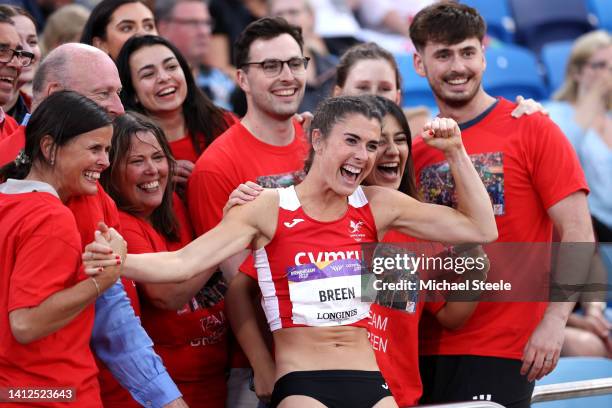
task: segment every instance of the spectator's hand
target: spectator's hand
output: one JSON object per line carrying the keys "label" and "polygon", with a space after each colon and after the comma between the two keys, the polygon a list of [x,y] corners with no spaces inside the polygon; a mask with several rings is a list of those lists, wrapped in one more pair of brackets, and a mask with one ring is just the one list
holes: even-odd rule
{"label": "spectator's hand", "polygon": [[86,246],[82,255],[82,259],[84,264],[86,275],[94,276],[100,273],[104,267],[111,266],[116,266],[120,260],[120,255],[114,252],[109,243],[105,239],[101,240],[95,240],[87,245]]}
{"label": "spectator's hand", "polygon": [[264,403],[269,403],[275,382],[275,369],[273,364],[272,366],[258,371],[254,371],[254,384],[256,396]]}
{"label": "spectator's hand", "polygon": [[612,329],[612,324],[608,321],[600,310],[596,311],[593,310],[588,312],[582,317],[578,320],[579,326],[585,330],[589,331],[593,333],[604,340],[608,339],[610,330]]}
{"label": "spectator's hand", "polygon": [[195,166],[194,163],[187,160],[176,160],[176,169],[175,174],[173,178],[174,183],[182,186],[182,188],[186,187],[187,182]]}
{"label": "spectator's hand", "polygon": [[263,191],[262,187],[255,183],[250,181],[246,181],[248,182],[241,184],[231,193],[227,202],[223,209],[223,213],[224,217],[228,210],[237,205],[242,205],[247,203],[253,200]]}
{"label": "spectator's hand", "polygon": [[[103,244],[108,243],[115,253],[119,254],[122,262],[125,261],[127,254],[127,242],[123,238],[114,228],[110,228],[103,222],[98,222],[98,229],[96,233],[96,241],[97,241]],[[100,235],[97,235],[99,231]]]}
{"label": "spectator's hand", "polygon": [[297,122],[301,124],[302,128],[307,132],[309,128],[313,118],[313,114],[310,112],[306,111],[302,113],[295,113],[294,117]]}
{"label": "spectator's hand", "polygon": [[533,332],[524,349],[522,360],[523,362],[520,373],[527,376],[528,381],[538,380],[551,372],[557,365],[564,339],[564,329],[566,322],[562,319],[552,315],[545,316]]}
{"label": "spectator's hand", "polygon": [[189,408],[187,404],[182,398],[179,398],[163,406],[163,408]]}
{"label": "spectator's hand", "polygon": [[[85,272],[93,278],[95,278],[96,287],[100,294],[112,286],[120,276],[121,266],[122,262],[121,255],[113,251],[113,247],[109,241],[108,242],[101,231],[97,230],[95,233],[95,240],[86,246],[83,256],[83,261],[85,268]],[[112,235],[113,228],[108,231]],[[103,253],[96,252],[101,249]]]}
{"label": "spectator's hand", "polygon": [[516,102],[518,105],[511,113],[512,117],[518,118],[524,115],[530,115],[534,113],[540,112],[543,114],[548,116],[548,113],[540,103],[530,98],[526,99],[520,95],[516,97]]}
{"label": "spectator's hand", "polygon": [[426,123],[423,130],[422,137],[426,144],[439,150],[445,153],[458,149],[463,148],[461,137],[461,133],[458,124],[453,119],[447,118],[436,118],[431,121]]}

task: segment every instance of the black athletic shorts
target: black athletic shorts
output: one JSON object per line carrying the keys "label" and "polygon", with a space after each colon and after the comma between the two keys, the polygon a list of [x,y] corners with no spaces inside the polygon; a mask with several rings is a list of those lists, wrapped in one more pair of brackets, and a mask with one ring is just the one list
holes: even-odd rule
{"label": "black athletic shorts", "polygon": [[441,355],[439,356],[424,356],[420,358],[420,372],[423,384],[423,395],[420,401],[425,404],[480,400],[493,401],[509,408],[530,408],[530,402],[534,387],[534,382],[528,382],[527,377],[520,374],[522,364],[520,360],[491,357],[464,355]]}
{"label": "black athletic shorts", "polygon": [[315,399],[329,408],[371,408],[382,399],[392,395],[384,379],[379,371],[339,370],[321,370],[319,371],[297,371],[289,373],[278,379],[274,386],[271,401],[271,407],[276,408],[284,398],[295,395],[307,396]]}

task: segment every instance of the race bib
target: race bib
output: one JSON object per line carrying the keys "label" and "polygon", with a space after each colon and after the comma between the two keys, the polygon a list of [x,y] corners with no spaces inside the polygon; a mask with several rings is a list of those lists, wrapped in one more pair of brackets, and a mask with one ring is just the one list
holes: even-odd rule
{"label": "race bib", "polygon": [[311,326],[338,326],[351,324],[368,317],[370,303],[361,301],[361,276],[362,268],[359,260],[351,259],[344,259],[332,261],[312,263],[290,267],[287,272],[290,299],[292,304],[293,323]]}

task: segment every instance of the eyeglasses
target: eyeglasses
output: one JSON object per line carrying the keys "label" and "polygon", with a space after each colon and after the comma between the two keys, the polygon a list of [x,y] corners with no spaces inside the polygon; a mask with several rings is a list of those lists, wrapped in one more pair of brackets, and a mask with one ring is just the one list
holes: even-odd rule
{"label": "eyeglasses", "polygon": [[197,28],[201,26],[208,28],[212,31],[215,26],[214,20],[210,19],[204,19],[186,18],[182,18],[172,17],[171,21],[178,24],[190,26],[192,28]]}
{"label": "eyeglasses", "polygon": [[263,71],[265,76],[270,77],[278,76],[282,71],[284,64],[287,64],[290,70],[294,74],[303,74],[307,68],[310,57],[303,57],[301,58],[295,57],[285,61],[277,59],[267,59],[263,61],[259,62],[248,62],[243,64],[242,66],[249,65],[256,65],[261,67]]}
{"label": "eyeglasses", "polygon": [[22,66],[25,67],[29,66],[34,58],[34,54],[33,53],[21,50],[17,50],[6,47],[2,47],[0,50],[0,63],[9,63],[15,56]]}

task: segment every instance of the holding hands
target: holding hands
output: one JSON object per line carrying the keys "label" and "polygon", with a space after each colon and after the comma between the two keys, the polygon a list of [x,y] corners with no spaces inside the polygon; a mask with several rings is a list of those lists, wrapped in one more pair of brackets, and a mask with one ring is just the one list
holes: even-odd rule
{"label": "holding hands", "polygon": [[120,276],[121,266],[127,254],[127,245],[119,233],[112,228],[108,228],[104,223],[100,223],[98,229],[95,233],[95,240],[87,245],[82,256],[85,273],[91,277],[99,294],[103,292],[114,284]]}

